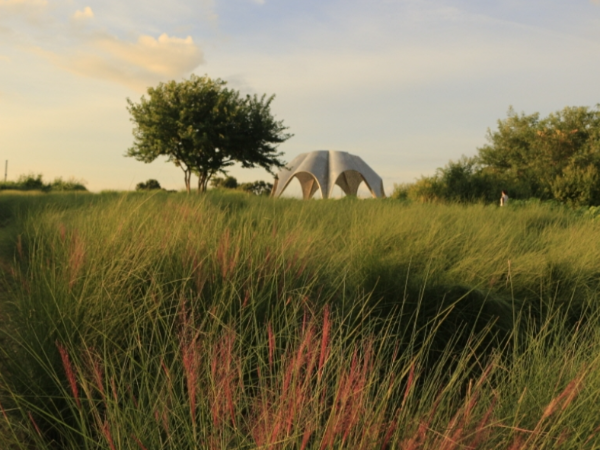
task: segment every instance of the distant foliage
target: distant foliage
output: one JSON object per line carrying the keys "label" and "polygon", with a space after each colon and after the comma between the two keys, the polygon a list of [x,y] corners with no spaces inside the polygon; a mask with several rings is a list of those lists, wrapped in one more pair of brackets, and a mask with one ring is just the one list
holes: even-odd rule
{"label": "distant foliage", "polygon": [[84,186],[84,182],[77,180],[72,178],[68,180],[63,180],[62,177],[57,177],[50,185],[50,191],[87,191],[86,187]]}
{"label": "distant foliage", "polygon": [[594,109],[585,107],[567,107],[542,119],[538,113],[528,115],[518,114],[511,108],[506,119],[498,121],[498,128],[487,132],[488,143],[479,149],[477,155],[450,162],[430,177],[423,177],[412,185],[397,187],[392,196],[397,198],[401,197],[421,201],[497,202],[502,190],[506,190],[510,198],[538,198],[542,200],[556,200],[575,207],[580,206],[600,205],[600,105]]}
{"label": "distant foliage", "polygon": [[44,182],[42,174],[29,174],[27,175],[22,175],[15,181],[0,182],[0,190],[40,191],[44,192],[57,191],[87,191],[84,181],[71,178],[67,180],[63,180],[62,177],[58,177],[53,181],[49,183]]}
{"label": "distant foliage", "polygon": [[211,180],[211,184],[213,188],[236,189],[259,196],[269,196],[274,184],[262,180],[244,183],[239,184],[236,178],[231,176],[223,177],[216,177]]}
{"label": "distant foliage", "polygon": [[44,183],[42,178],[43,178],[41,174],[36,175],[32,174],[27,175],[21,175],[15,184],[17,187],[18,185],[17,189],[26,190],[48,190],[49,186]]}
{"label": "distant foliage", "polygon": [[162,189],[160,184],[157,180],[153,179],[150,179],[145,182],[141,182],[136,185],[136,191],[153,190],[158,190]]}
{"label": "distant foliage", "polygon": [[251,193],[258,196],[269,196],[273,188],[273,184],[261,180],[259,181],[251,182],[247,183],[243,183],[238,186],[238,189]]}
{"label": "distant foliage", "polygon": [[213,188],[220,188],[235,189],[239,186],[236,178],[232,176],[228,176],[226,177],[214,177],[210,183]]}

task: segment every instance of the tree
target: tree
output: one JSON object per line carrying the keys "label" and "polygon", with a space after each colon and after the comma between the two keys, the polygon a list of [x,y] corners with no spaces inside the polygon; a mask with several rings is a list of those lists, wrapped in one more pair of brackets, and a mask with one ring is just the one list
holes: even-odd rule
{"label": "tree", "polygon": [[269,110],[274,97],[240,96],[239,92],[226,88],[226,81],[192,75],[190,79],[180,82],[170,81],[148,89],[148,97],[143,96],[138,104],[127,99],[131,120],[134,124],[134,144],[125,155],[147,163],[163,155],[183,171],[186,188],[189,194],[191,173],[198,175],[198,192],[204,192],[210,179],[217,173],[226,173],[225,169],[238,161],[244,168],[261,167],[272,173],[272,168],[283,168],[282,154],[277,152],[277,146],[291,137],[282,121],[276,121]]}

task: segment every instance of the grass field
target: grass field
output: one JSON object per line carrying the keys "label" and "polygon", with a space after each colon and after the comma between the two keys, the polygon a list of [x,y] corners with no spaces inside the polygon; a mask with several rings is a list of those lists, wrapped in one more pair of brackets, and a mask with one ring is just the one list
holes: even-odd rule
{"label": "grass field", "polygon": [[416,204],[392,200],[276,200],[215,191],[201,196],[168,193],[0,195],[0,405],[0,440],[6,449],[324,449],[328,448],[469,449],[600,449],[600,219],[555,205],[527,204],[512,207]]}

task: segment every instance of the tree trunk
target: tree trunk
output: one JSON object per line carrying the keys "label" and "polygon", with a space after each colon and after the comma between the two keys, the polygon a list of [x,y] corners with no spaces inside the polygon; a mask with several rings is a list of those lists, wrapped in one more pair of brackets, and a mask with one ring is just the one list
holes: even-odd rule
{"label": "tree trunk", "polygon": [[187,193],[190,194],[191,188],[190,184],[191,180],[191,170],[190,170],[186,168],[182,167],[182,169],[184,172],[184,180]]}
{"label": "tree trunk", "polygon": [[207,173],[201,173],[199,174],[198,185],[198,194],[206,192],[209,176]]}

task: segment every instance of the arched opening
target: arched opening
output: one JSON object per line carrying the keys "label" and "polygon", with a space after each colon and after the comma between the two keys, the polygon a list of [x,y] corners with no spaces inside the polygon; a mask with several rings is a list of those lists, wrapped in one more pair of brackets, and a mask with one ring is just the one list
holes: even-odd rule
{"label": "arched opening", "polygon": [[312,198],[315,192],[321,188],[315,176],[308,172],[298,172],[293,176],[300,181],[303,199],[307,200],[308,199]]}
{"label": "arched opening", "polygon": [[376,198],[376,197],[367,184],[364,180],[359,186],[357,193],[357,197],[360,198]]}
{"label": "arched opening", "polygon": [[366,180],[361,173],[355,170],[346,170],[339,175],[335,182],[335,185],[341,188],[345,195],[350,196],[358,196],[360,187],[361,194],[365,193],[364,187],[367,187],[369,195],[375,198],[376,196]]}
{"label": "arched opening", "polygon": [[280,193],[279,197],[290,198],[295,198],[302,199],[302,189],[300,181],[296,177],[292,177],[288,182],[284,190]]}
{"label": "arched opening", "polygon": [[316,191],[321,188],[315,176],[308,172],[298,172],[289,178],[285,185],[281,190],[279,196],[292,197],[301,197],[306,200],[312,198]]}

